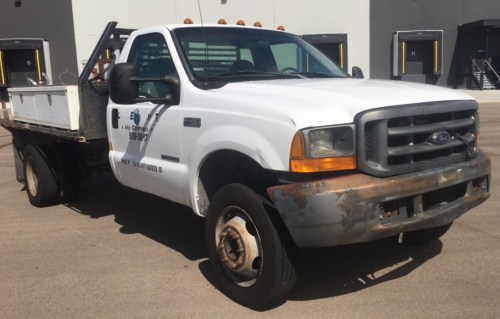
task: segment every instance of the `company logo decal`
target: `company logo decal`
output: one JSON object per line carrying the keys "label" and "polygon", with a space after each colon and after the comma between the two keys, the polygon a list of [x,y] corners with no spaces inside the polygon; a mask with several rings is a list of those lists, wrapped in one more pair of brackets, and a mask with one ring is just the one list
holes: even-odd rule
{"label": "company logo decal", "polygon": [[139,112],[139,109],[138,109],[134,110],[134,111],[132,115],[133,115],[133,120],[136,125],[139,125],[141,118],[141,116]]}
{"label": "company logo decal", "polygon": [[447,132],[435,132],[431,137],[431,141],[433,144],[442,145],[448,143],[451,137],[449,133]]}

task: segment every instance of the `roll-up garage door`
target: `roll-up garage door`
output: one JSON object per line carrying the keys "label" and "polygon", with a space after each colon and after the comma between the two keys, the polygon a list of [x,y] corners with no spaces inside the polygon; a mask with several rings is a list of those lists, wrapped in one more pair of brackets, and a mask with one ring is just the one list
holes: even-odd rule
{"label": "roll-up garage door", "polygon": [[393,76],[400,77],[406,75],[418,75],[422,74],[429,75],[435,75],[437,76],[442,74],[443,56],[443,31],[398,31],[394,35],[393,48],[394,46],[393,59]]}
{"label": "roll-up garage door", "polygon": [[343,70],[347,72],[348,68],[348,39],[347,34],[339,33],[323,33],[319,34],[307,34],[301,35],[302,38],[313,45],[321,51],[327,56],[339,65]]}

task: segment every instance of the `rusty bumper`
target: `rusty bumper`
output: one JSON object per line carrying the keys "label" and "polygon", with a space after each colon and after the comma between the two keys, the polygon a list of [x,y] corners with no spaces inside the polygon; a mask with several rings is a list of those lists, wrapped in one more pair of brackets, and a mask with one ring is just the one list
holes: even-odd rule
{"label": "rusty bumper", "polygon": [[449,224],[464,213],[486,201],[490,197],[491,170],[490,158],[480,151],[476,159],[439,168],[386,178],[378,178],[362,174],[358,174],[310,182],[268,188],[268,192],[297,245],[302,248],[324,247],[369,241],[411,231]]}

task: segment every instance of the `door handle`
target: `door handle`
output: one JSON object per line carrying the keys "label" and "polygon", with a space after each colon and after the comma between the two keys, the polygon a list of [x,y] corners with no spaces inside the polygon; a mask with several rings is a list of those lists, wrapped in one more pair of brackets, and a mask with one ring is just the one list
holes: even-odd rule
{"label": "door handle", "polygon": [[119,114],[119,113],[118,109],[112,109],[112,128],[117,129],[119,125],[118,124],[118,120],[120,119]]}

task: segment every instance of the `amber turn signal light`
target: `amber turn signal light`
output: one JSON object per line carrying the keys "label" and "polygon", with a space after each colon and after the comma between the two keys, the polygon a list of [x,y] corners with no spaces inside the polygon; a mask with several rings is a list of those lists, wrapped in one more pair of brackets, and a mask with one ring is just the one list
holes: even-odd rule
{"label": "amber turn signal light", "polygon": [[290,154],[290,159],[304,159],[305,157],[305,147],[304,138],[302,132],[298,131],[293,138],[292,143]]}
{"label": "amber turn signal light", "polygon": [[356,169],[356,156],[351,156],[349,157],[328,158],[314,159],[291,159],[290,164],[290,171],[298,173],[308,173],[321,172],[332,171],[351,170]]}

